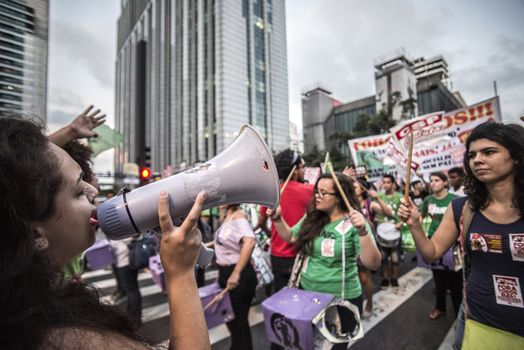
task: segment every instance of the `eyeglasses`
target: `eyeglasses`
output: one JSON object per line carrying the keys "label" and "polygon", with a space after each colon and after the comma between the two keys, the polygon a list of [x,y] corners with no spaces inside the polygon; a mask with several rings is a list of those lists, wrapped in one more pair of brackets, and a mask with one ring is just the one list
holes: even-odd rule
{"label": "eyeglasses", "polygon": [[315,190],[314,193],[314,194],[319,196],[319,198],[324,198],[324,196],[329,195],[336,195],[336,193],[332,192],[328,192]]}

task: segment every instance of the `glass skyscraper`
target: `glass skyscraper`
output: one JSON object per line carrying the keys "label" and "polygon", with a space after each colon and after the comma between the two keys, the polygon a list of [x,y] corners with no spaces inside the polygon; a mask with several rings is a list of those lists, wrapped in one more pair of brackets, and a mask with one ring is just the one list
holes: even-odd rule
{"label": "glass skyscraper", "polygon": [[150,149],[153,170],[158,171],[168,164],[176,168],[184,163],[189,166],[196,161],[210,159],[230,144],[243,124],[248,123],[256,128],[275,152],[289,147],[289,131],[285,4],[284,0],[139,0],[135,1],[122,1],[122,11],[118,23],[118,42],[116,66],[116,128],[125,135],[125,142],[116,150],[115,169],[119,172],[124,162],[142,163]]}
{"label": "glass skyscraper", "polygon": [[49,5],[48,0],[0,0],[0,109],[7,110],[17,110],[35,114],[46,121],[47,61],[48,31],[48,19]]}

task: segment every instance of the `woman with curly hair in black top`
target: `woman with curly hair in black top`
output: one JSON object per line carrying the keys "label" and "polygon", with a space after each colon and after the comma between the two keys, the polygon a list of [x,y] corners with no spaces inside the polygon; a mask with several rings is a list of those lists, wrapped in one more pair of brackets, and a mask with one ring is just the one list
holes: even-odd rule
{"label": "woman with curly hair in black top", "polygon": [[[94,207],[90,201],[98,193],[95,188],[83,180],[81,168],[59,147],[50,143],[37,123],[23,119],[18,115],[0,112],[0,311],[0,349],[73,348],[77,349],[148,348],[148,343],[136,330],[131,320],[113,306],[101,304],[96,289],[83,283],[64,283],[62,271],[67,262],[93,244],[95,237]],[[163,234],[160,252],[166,273],[171,317],[171,345],[183,348],[202,349],[210,347],[193,271],[200,247],[200,235],[194,227],[204,200],[204,193],[199,196],[193,209],[180,229],[174,229],[169,214],[168,196],[164,193],[159,200],[159,216]],[[184,321],[190,316],[191,322]]]}
{"label": "woman with curly hair in black top", "polygon": [[[440,225],[431,239],[426,238],[419,219],[420,215],[414,203],[403,203],[398,214],[409,226],[418,250],[426,261],[436,261],[458,240],[463,223],[463,210],[467,199],[472,217],[468,231],[461,234],[467,259],[464,301],[464,312],[459,312],[455,348],[475,348],[474,340],[482,339],[482,345],[489,349],[489,339],[499,339],[497,346],[503,348],[524,348],[524,314],[523,310],[524,280],[524,129],[519,126],[489,122],[477,126],[467,139],[464,166],[466,171],[465,190],[468,197],[454,199],[446,210]],[[490,336],[465,336],[463,345],[460,329],[464,316],[471,320],[469,329],[485,329]]]}

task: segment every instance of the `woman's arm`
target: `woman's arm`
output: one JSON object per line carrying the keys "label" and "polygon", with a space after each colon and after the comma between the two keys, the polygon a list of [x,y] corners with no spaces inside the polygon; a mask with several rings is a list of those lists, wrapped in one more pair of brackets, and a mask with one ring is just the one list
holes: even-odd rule
{"label": "woman's arm", "polygon": [[199,193],[191,210],[187,217],[179,228],[174,227],[169,211],[169,200],[167,192],[161,192],[158,207],[159,222],[162,230],[162,237],[160,247],[160,255],[165,273],[170,313],[170,342],[169,347],[173,349],[210,349],[209,336],[195,278],[194,268],[200,251],[201,241],[201,235],[197,228],[197,222],[205,200],[205,192]]}
{"label": "woman's arm", "polygon": [[100,110],[98,109],[89,115],[89,113],[93,107],[93,105],[91,105],[74,119],[71,123],[48,136],[49,141],[62,148],[67,143],[75,139],[97,136],[96,133],[91,130],[101,125],[105,122],[106,114],[99,115]]}
{"label": "woman's arm", "polygon": [[370,190],[369,189],[368,193],[373,200],[371,204],[371,209],[374,213],[379,214],[383,214],[389,217],[393,217],[393,213],[390,207],[377,195],[376,191]]}
{"label": "woman's arm", "polygon": [[409,227],[415,242],[417,249],[421,254],[425,261],[429,262],[433,262],[441,258],[457,239],[459,233],[455,224],[451,202],[448,206],[438,228],[430,240],[423,229],[420,217],[421,216],[415,204],[414,204],[410,198],[408,203],[403,202],[399,208],[398,214],[402,221],[406,222]]}
{"label": "woman's arm", "polygon": [[251,237],[242,237],[242,246],[239,259],[235,266],[233,271],[227,281],[227,286],[230,290],[235,288],[238,286],[241,273],[245,267],[250,261],[251,256],[256,243],[255,239]]}
{"label": "woman's arm", "polygon": [[361,213],[356,210],[352,210],[350,214],[350,218],[353,225],[357,229],[359,234],[360,250],[360,254],[361,260],[365,267],[371,270],[376,270],[380,266],[381,260],[381,255],[376,245],[371,237],[372,232],[366,224],[366,219]]}
{"label": "woman's arm", "polygon": [[281,215],[281,210],[279,205],[276,209],[268,209],[267,214],[271,219],[279,235],[285,242],[290,243],[295,243],[296,239],[292,235],[291,230]]}

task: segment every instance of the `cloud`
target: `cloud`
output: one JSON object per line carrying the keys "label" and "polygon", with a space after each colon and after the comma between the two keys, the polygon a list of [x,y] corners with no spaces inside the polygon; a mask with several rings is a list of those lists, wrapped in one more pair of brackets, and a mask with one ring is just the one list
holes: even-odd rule
{"label": "cloud", "polygon": [[84,28],[76,24],[62,20],[57,19],[51,23],[50,28],[52,38],[56,41],[53,45],[56,46],[58,55],[63,55],[65,58],[74,62],[80,67],[82,66],[86,68],[91,76],[96,79],[101,86],[107,88],[113,88],[114,60],[108,53],[114,54],[115,50],[114,46],[114,40],[108,40],[108,38],[94,30]]}
{"label": "cloud", "polygon": [[73,90],[55,86],[50,88],[50,92],[48,102],[49,104],[54,105],[60,106],[62,108],[68,108],[81,109],[86,104],[80,95]]}
{"label": "cloud", "polygon": [[439,1],[319,1],[288,0],[287,7],[289,92],[291,118],[301,124],[300,94],[304,87],[313,87],[318,80],[331,89],[335,98],[346,102],[375,94],[373,60],[402,46],[413,58],[423,56],[428,58],[441,53],[448,62],[454,87],[462,93],[468,103],[474,103],[493,96],[493,80],[497,81],[501,96],[502,110],[505,117],[512,118],[523,110],[519,97],[524,88],[524,44],[520,35],[524,29],[522,24],[523,2],[504,2],[503,6],[484,1],[443,2]]}

